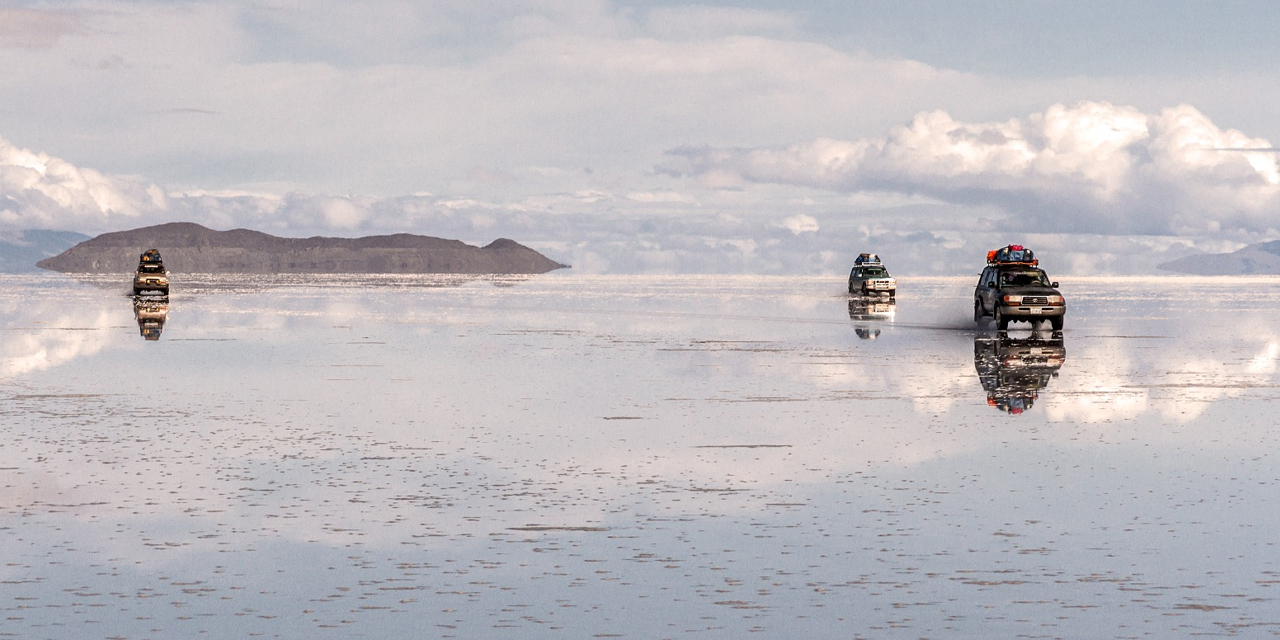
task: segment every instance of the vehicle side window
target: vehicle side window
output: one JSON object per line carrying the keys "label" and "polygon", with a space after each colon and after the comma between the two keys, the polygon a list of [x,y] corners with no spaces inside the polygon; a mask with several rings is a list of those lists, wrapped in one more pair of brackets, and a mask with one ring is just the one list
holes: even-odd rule
{"label": "vehicle side window", "polygon": [[986,268],[982,273],[979,281],[978,286],[992,286],[991,277],[992,268]]}

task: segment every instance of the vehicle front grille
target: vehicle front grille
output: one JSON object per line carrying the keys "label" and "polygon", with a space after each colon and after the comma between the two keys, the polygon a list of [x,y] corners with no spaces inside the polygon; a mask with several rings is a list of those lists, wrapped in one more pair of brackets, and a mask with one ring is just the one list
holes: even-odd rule
{"label": "vehicle front grille", "polygon": [[1048,298],[1041,296],[1036,297],[1030,296],[1024,296],[1022,299],[1022,305],[1048,305]]}

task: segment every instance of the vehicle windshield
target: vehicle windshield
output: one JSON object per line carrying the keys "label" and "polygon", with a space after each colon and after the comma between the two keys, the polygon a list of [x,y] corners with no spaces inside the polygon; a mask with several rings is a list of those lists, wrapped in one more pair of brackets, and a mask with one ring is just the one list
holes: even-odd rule
{"label": "vehicle windshield", "polygon": [[138,271],[144,273],[155,273],[162,272],[163,268],[161,265],[152,263],[145,263],[139,265]]}
{"label": "vehicle windshield", "polygon": [[1048,287],[1050,283],[1045,273],[1040,270],[1024,270],[1020,271],[1006,271],[1002,272],[1000,282],[1002,286],[1009,286],[1013,287],[1024,286],[1036,286],[1036,285]]}
{"label": "vehicle windshield", "polygon": [[875,277],[880,277],[888,275],[886,270],[881,267],[864,267],[862,273],[864,276]]}

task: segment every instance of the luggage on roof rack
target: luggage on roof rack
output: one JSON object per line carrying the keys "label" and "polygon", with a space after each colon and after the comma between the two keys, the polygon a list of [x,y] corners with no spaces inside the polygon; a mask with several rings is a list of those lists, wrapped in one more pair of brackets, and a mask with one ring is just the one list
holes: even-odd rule
{"label": "luggage on roof rack", "polygon": [[881,260],[877,254],[871,253],[861,253],[854,261],[854,266],[860,266],[874,264],[881,264]]}
{"label": "luggage on roof rack", "polygon": [[155,249],[148,249],[141,254],[139,260],[139,265],[151,265],[151,264],[163,266],[163,262],[159,251]]}
{"label": "luggage on roof rack", "polygon": [[987,260],[988,264],[1025,264],[1034,266],[1038,264],[1038,259],[1036,259],[1033,251],[1020,245],[1013,244],[996,250],[988,251]]}

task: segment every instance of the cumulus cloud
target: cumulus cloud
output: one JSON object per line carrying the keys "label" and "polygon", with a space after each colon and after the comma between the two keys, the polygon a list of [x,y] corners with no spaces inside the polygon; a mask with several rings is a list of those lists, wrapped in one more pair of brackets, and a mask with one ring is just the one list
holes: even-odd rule
{"label": "cumulus cloud", "polygon": [[[795,140],[885,121],[936,103],[936,95],[989,94],[974,77],[910,60],[880,59],[787,35],[797,18],[785,12],[715,7],[629,7],[606,0],[520,0],[496,3],[382,1],[354,4],[336,1],[147,3],[71,1],[81,26],[39,48],[0,47],[0,104],[10,136],[22,130],[25,142],[104,169],[132,173],[183,186],[250,189],[274,182],[293,189],[327,193],[445,191],[462,179],[483,183],[488,193],[501,190],[536,166],[561,171],[560,190],[605,182],[610,168],[643,174],[661,151],[691,140],[730,144],[759,140]],[[582,176],[586,158],[596,171],[593,179]],[[632,184],[629,191],[654,189],[650,184]]]}
{"label": "cumulus cloud", "polygon": [[787,229],[794,234],[799,234],[807,232],[817,232],[820,228],[818,222],[814,217],[804,214],[797,214],[784,219],[781,223],[782,227]]}
{"label": "cumulus cloud", "polygon": [[333,229],[349,230],[359,228],[360,224],[369,217],[370,212],[349,198],[321,197],[312,197],[299,202],[299,207],[305,215],[310,210],[314,210],[310,217],[323,221],[324,225]]}
{"label": "cumulus cloud", "polygon": [[[869,197],[740,202],[745,192],[727,191],[728,200],[704,202],[701,194],[680,191],[620,192],[593,190],[528,195],[509,201],[431,193],[386,197],[187,190],[168,193],[146,180],[106,174],[0,141],[0,232],[36,228],[68,229],[92,234],[178,220],[196,222],[216,229],[249,228],[284,236],[353,235],[412,232],[485,244],[497,237],[511,237],[573,265],[578,272],[645,273],[744,273],[783,274],[844,272],[856,251],[876,250],[904,274],[947,274],[968,272],[975,255],[1010,241],[1007,232],[977,229],[971,220],[956,221],[974,210],[891,196],[878,205]],[[1019,234],[1017,239],[1035,245],[1054,274],[1150,271],[1152,264],[1183,255],[1193,249],[1230,250],[1237,246],[1188,238],[1052,234]],[[780,218],[777,209],[792,211]]]}
{"label": "cumulus cloud", "polygon": [[845,141],[824,138],[783,148],[682,148],[671,151],[659,170],[671,175],[690,176],[711,187],[766,183],[819,187],[843,192],[886,191],[923,195],[957,204],[994,204],[1020,219],[1024,230],[1118,233],[1190,233],[1237,229],[1257,232],[1275,228],[1280,208],[1280,162],[1269,141],[1219,127],[1191,105],[1180,105],[1152,114],[1103,102],[1083,102],[1071,105],[1058,104],[1026,118],[990,123],[962,123],[943,111],[923,112],[885,137]]}
{"label": "cumulus cloud", "polygon": [[80,168],[59,158],[17,147],[0,137],[0,225],[12,228],[65,228],[72,225],[98,228],[128,219],[136,219],[168,209],[167,197],[160,187],[139,179],[107,176],[95,170]]}
{"label": "cumulus cloud", "polygon": [[871,195],[794,197],[793,190],[755,185],[748,190],[710,191],[666,189],[643,191],[592,189],[527,194],[510,199],[427,193],[390,197],[191,190],[167,192],[145,179],[106,174],[0,141],[0,234],[34,228],[72,230],[92,234],[179,220],[196,222],[216,229],[249,228],[284,236],[336,235],[345,236],[411,232],[485,244],[500,236],[513,238],[574,266],[577,272],[818,274],[845,272],[855,253],[874,249],[894,265],[895,273],[910,275],[967,273],[986,250],[1015,240],[1035,246],[1052,274],[1151,273],[1154,264],[1198,250],[1229,251],[1240,245],[1217,234],[1195,237],[1009,232],[1007,225],[982,221],[1000,212],[948,204],[933,199]]}

